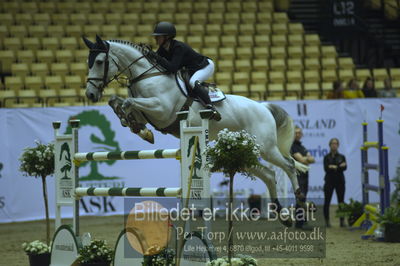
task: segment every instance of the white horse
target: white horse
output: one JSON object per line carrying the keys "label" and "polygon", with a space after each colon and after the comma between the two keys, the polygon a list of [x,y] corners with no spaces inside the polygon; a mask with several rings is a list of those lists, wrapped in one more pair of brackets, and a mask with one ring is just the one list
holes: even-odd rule
{"label": "white horse", "polygon": [[[187,99],[179,90],[174,74],[163,73],[151,62],[145,56],[147,48],[128,42],[115,40],[103,41],[97,35],[95,43],[83,38],[89,49],[89,69],[86,96],[93,102],[100,101],[104,89],[115,76],[124,73],[131,81],[128,90],[129,97],[123,103],[125,113],[133,112],[135,119],[144,125],[150,123],[158,129],[166,129],[175,122],[177,118],[176,112],[180,111]],[[300,192],[296,174],[296,169],[303,172],[308,170],[307,166],[297,162],[291,157],[290,150],[294,137],[294,130],[293,121],[283,109],[276,105],[265,103],[260,103],[244,97],[235,95],[226,95],[226,100],[216,103],[216,108],[223,118],[219,121],[210,120],[209,136],[211,140],[216,138],[219,131],[226,128],[231,131],[245,130],[250,134],[255,135],[261,150],[261,155],[263,159],[283,169],[290,179],[297,200],[303,201],[304,197]],[[260,163],[257,167],[248,170],[259,178],[267,185],[272,200],[278,204],[275,175],[274,171]],[[193,124],[200,124],[200,117],[197,112],[203,108],[198,102],[194,101],[190,108],[196,115],[189,116]]]}

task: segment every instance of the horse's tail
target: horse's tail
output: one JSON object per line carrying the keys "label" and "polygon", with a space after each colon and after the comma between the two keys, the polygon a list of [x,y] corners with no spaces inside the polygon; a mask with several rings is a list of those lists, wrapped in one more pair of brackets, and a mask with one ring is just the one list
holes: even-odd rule
{"label": "horse's tail", "polygon": [[266,103],[265,105],[269,110],[273,116],[275,120],[277,129],[277,142],[278,148],[283,156],[289,159],[289,158],[293,160],[296,169],[301,172],[307,172],[309,169],[309,167],[293,159],[291,155],[290,151],[294,138],[294,124],[292,119],[289,115],[284,109],[279,106],[274,104]]}

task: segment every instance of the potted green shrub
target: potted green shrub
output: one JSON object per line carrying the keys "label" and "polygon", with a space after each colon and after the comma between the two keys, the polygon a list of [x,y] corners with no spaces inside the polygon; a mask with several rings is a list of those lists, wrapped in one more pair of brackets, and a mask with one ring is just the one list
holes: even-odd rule
{"label": "potted green shrub", "polygon": [[400,208],[398,207],[387,207],[383,215],[378,215],[378,223],[384,227],[384,240],[387,242],[400,242]]}
{"label": "potted green shrub", "polygon": [[[42,144],[40,141],[36,140],[36,147],[31,148],[29,147],[24,149],[24,151],[19,159],[21,164],[20,165],[20,171],[26,176],[32,176],[36,178],[40,177],[42,181],[42,190],[44,202],[46,221],[46,245],[49,246],[50,242],[50,225],[48,204],[47,189],[46,180],[47,176],[54,175],[54,144]],[[41,253],[39,257],[48,257],[48,262],[50,262],[50,252],[46,253]],[[30,261],[32,256],[36,255],[28,253]],[[42,263],[41,266],[46,266],[50,263],[46,264]],[[38,244],[35,240],[33,243]],[[30,264],[32,266],[35,264]]]}
{"label": "potted green shrub", "polygon": [[364,211],[363,207],[361,202],[353,200],[354,199],[350,198],[350,203],[341,203],[340,202],[339,207],[336,211],[336,216],[342,218],[347,218],[349,227],[350,225],[351,227],[363,213]]}
{"label": "potted green shrub", "polygon": [[29,260],[30,266],[41,266],[50,265],[50,249],[51,245],[47,245],[47,244],[38,240],[36,240],[29,243],[24,243],[23,242],[22,247],[25,252],[29,257]]}
{"label": "potted green shrub", "polygon": [[79,255],[78,260],[81,266],[110,266],[113,257],[113,253],[112,249],[109,248],[105,240],[92,240],[89,245],[85,246],[80,249],[79,250]]}
{"label": "potted green shrub", "polygon": [[175,265],[175,254],[174,250],[167,248],[166,248],[154,255],[145,255],[144,257],[143,266],[170,266]]}
{"label": "potted green shrub", "polygon": [[[205,152],[207,159],[207,166],[211,172],[222,172],[225,176],[229,178],[229,193],[228,216],[228,254],[227,261],[228,265],[243,265],[241,264],[232,264],[233,256],[232,248],[233,246],[233,234],[231,234],[233,227],[232,215],[233,193],[233,181],[236,173],[240,173],[250,178],[254,179],[248,171],[248,169],[259,166],[260,149],[255,137],[250,135],[244,130],[237,132],[231,132],[225,128],[218,133],[216,141],[208,144]],[[214,265],[221,265],[219,264],[211,264]]]}

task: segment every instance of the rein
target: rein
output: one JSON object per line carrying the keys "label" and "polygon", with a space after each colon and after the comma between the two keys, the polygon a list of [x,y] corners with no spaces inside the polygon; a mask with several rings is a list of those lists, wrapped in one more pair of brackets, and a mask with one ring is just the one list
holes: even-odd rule
{"label": "rein", "polygon": [[[143,58],[148,58],[144,55],[143,55],[139,57],[130,63],[130,64],[108,81],[107,80],[108,73],[109,67],[109,49],[105,50],[99,49],[92,49],[91,52],[93,52],[106,53],[106,57],[105,62],[103,78],[94,77],[92,78],[87,78],[87,82],[88,82],[98,89],[101,92],[103,92],[104,88],[108,86],[108,84],[114,80],[117,80],[120,75],[121,75],[134,64]],[[152,67],[151,67],[136,77],[130,80],[131,85],[141,80],[153,77],[155,76],[164,75],[166,74],[166,72],[162,72],[156,65],[152,64]],[[103,82],[102,86],[98,86],[93,82],[91,81],[101,81]],[[147,74],[150,71],[156,67],[159,72]],[[111,57],[111,59],[118,68],[120,68],[119,67],[116,61]]]}

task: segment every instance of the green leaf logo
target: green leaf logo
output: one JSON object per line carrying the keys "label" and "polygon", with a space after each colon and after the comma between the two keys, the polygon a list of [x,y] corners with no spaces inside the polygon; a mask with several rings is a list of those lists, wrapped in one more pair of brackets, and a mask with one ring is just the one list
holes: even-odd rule
{"label": "green leaf logo", "polygon": [[[85,111],[78,114],[69,118],[70,119],[80,119],[80,127],[89,126],[98,128],[102,134],[99,136],[92,133],[89,138],[92,143],[97,144],[95,151],[117,152],[121,151],[118,143],[115,139],[115,132],[111,128],[111,124],[103,114],[96,110],[88,110],[90,111]],[[111,176],[105,176],[100,173],[98,169],[98,164],[103,164],[112,165],[117,161],[113,160],[108,161],[95,161],[85,162],[80,164],[81,167],[86,166],[88,163],[90,166],[90,171],[88,175],[80,177],[80,181],[89,181],[110,180],[121,179],[121,177]],[[72,130],[68,125],[65,134],[71,134]],[[88,141],[85,136],[80,136],[80,139],[84,141]],[[94,152],[92,151],[81,151],[84,152]]]}

